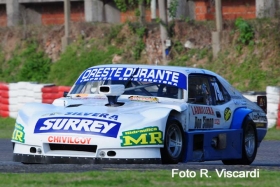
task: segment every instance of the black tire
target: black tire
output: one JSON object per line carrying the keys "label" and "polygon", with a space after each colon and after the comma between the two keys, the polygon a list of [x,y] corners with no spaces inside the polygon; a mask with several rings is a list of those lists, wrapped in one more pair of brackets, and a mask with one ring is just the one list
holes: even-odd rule
{"label": "black tire", "polygon": [[[177,120],[171,119],[173,120],[168,120],[165,131],[164,143],[164,147],[162,148],[161,149],[161,154],[162,164],[178,164],[178,162],[182,161],[184,153],[185,147],[185,136],[183,132],[182,128],[180,124]],[[173,146],[172,144],[173,141]]]}
{"label": "black tire", "polygon": [[246,117],[243,123],[243,132],[242,151],[242,158],[240,159],[222,160],[223,164],[228,165],[250,165],[254,160],[256,156],[257,150],[257,143],[258,145],[257,138],[257,133],[255,124],[249,116],[246,116]]}

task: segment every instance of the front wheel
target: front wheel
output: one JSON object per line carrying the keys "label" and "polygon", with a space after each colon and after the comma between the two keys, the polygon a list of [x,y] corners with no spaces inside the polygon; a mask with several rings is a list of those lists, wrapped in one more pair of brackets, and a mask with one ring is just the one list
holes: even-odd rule
{"label": "front wheel", "polygon": [[242,152],[242,157],[241,159],[223,160],[221,161],[226,165],[235,165],[233,164],[240,165],[250,165],[254,160],[256,156],[257,150],[257,133],[256,128],[254,123],[249,116],[247,116],[244,121],[243,126],[243,133]]}
{"label": "front wheel", "polygon": [[176,164],[181,161],[183,156],[185,144],[185,140],[183,131],[179,122],[175,120],[168,120],[165,131],[164,144],[164,148],[161,148],[161,153],[162,163],[165,164]]}

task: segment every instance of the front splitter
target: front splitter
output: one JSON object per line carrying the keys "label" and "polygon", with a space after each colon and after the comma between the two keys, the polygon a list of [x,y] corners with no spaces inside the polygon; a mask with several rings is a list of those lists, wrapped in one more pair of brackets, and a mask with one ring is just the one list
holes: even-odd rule
{"label": "front splitter", "polygon": [[101,158],[81,157],[71,157],[51,156],[34,155],[24,154],[18,154],[14,153],[13,156],[13,161],[28,164],[160,164],[162,163],[160,158],[140,158],[134,159],[128,158],[130,159],[122,158]]}

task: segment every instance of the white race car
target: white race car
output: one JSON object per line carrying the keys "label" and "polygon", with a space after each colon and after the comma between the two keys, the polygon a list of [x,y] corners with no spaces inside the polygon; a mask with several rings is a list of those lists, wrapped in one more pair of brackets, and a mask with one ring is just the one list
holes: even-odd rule
{"label": "white race car", "polygon": [[105,65],[90,67],[82,73],[65,97],[54,100],[53,104],[28,103],[19,111],[12,138],[13,146],[13,161],[27,163],[133,163],[153,163],[174,164],[181,162],[220,160],[225,164],[243,164],[248,165],[252,163],[256,157],[257,149],[267,132],[266,103],[266,96],[259,96],[257,104],[247,99],[223,78],[215,73],[202,69],[182,67],[142,65]]}

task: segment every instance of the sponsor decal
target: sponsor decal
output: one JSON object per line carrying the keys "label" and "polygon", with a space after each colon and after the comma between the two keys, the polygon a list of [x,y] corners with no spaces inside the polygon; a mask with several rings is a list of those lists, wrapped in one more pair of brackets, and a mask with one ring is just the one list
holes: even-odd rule
{"label": "sponsor decal", "polygon": [[76,144],[90,144],[91,138],[78,137],[74,137],[60,136],[48,136],[48,142],[51,143],[59,143]]}
{"label": "sponsor decal", "polygon": [[260,121],[267,122],[267,117],[263,115],[262,115],[259,113],[257,113],[253,112],[253,120],[256,121]]}
{"label": "sponsor decal", "polygon": [[58,112],[55,112],[51,113],[44,114],[41,116],[52,116],[59,115],[63,115],[63,113]]}
{"label": "sponsor decal", "polygon": [[206,129],[213,128],[214,124],[214,119],[212,118],[207,118],[206,116],[202,116],[204,117],[202,118],[195,117],[195,124],[194,128],[197,129],[203,129],[201,128]]}
{"label": "sponsor decal", "polygon": [[246,100],[241,99],[235,100],[237,99],[233,99],[234,104],[239,105],[246,105],[247,104]]}
{"label": "sponsor decal", "polygon": [[138,129],[126,131],[122,132],[122,136],[120,136],[120,138],[122,141],[121,146],[130,146],[149,145],[159,145],[163,144],[163,138],[162,140],[163,133],[158,128],[158,127],[153,126],[155,127],[147,127],[142,129]]}
{"label": "sponsor decal", "polygon": [[92,95],[88,97],[73,97],[70,99],[75,100],[88,100],[103,99],[104,100],[108,98],[105,96],[100,95],[96,95],[92,96]]}
{"label": "sponsor decal", "polygon": [[256,123],[256,128],[266,128],[266,123]]}
{"label": "sponsor decal", "polygon": [[88,94],[77,94],[75,95],[73,96],[75,97],[88,97]]}
{"label": "sponsor decal", "polygon": [[96,68],[92,67],[84,71],[76,82],[76,84],[79,84],[84,82],[93,81],[116,80],[121,80],[125,81],[130,80],[135,81],[150,82],[170,85],[177,86],[183,89],[186,89],[186,77],[184,74],[174,71],[157,69],[139,68],[134,68],[116,67]]}
{"label": "sponsor decal", "polygon": [[51,118],[42,118],[37,121],[34,131],[34,133],[65,133],[86,134],[97,135],[111,137],[115,137],[116,139],[121,123],[113,121],[96,119],[88,118],[77,118],[71,117],[73,118],[61,117],[55,117]]}
{"label": "sponsor decal", "polygon": [[220,125],[220,119],[214,119],[214,124],[219,125]]}
{"label": "sponsor decal", "polygon": [[68,112],[63,115],[66,115],[81,116],[89,116],[87,117],[91,116],[101,118],[109,119],[114,120],[118,120],[118,115],[113,115],[106,113],[98,113],[82,112]]}
{"label": "sponsor decal", "polygon": [[134,101],[150,102],[154,102],[159,103],[159,102],[158,98],[154,97],[147,97],[135,96],[131,96],[127,98],[132,101]]}
{"label": "sponsor decal", "polygon": [[231,116],[231,112],[230,108],[227,107],[224,112],[224,117],[225,121],[228,121],[229,120]]}
{"label": "sponsor decal", "polygon": [[24,128],[21,124],[15,123],[15,127],[12,135],[12,140],[17,141],[23,143],[25,143],[25,135]]}
{"label": "sponsor decal", "polygon": [[213,108],[206,106],[191,106],[192,111],[193,115],[202,114],[215,115],[214,112]]}

